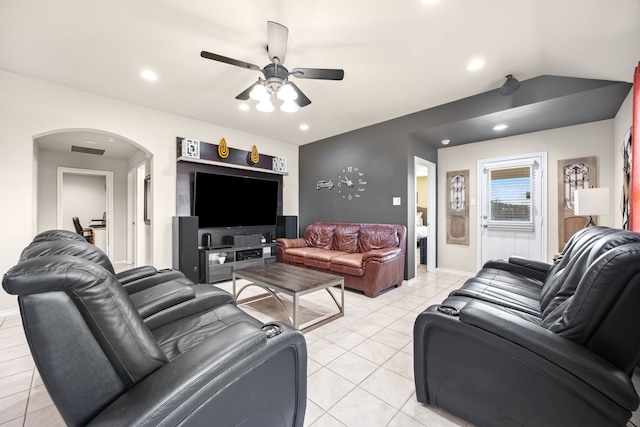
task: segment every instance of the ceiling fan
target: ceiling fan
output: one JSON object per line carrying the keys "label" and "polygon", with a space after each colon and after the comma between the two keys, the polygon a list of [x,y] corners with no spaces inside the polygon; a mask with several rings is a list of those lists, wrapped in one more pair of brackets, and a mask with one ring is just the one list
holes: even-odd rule
{"label": "ceiling fan", "polygon": [[264,78],[259,77],[257,82],[239,94],[235,99],[244,100],[253,99],[258,101],[257,110],[270,112],[275,109],[271,100],[278,99],[282,101],[281,110],[288,112],[298,111],[298,107],[303,107],[310,104],[311,100],[288,78],[292,76],[304,79],[342,80],[345,72],[341,69],[296,68],[289,72],[283,65],[287,48],[288,28],[276,22],[267,21],[268,39],[267,50],[271,63],[262,68],[256,65],[205,51],[201,51],[201,57],[256,71],[261,71]]}

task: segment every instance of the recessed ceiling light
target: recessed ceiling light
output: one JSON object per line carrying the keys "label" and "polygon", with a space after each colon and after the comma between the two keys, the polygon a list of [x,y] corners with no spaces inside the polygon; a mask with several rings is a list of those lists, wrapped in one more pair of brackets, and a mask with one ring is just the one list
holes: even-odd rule
{"label": "recessed ceiling light", "polygon": [[448,145],[450,143],[450,139],[444,139],[441,141],[442,145]]}
{"label": "recessed ceiling light", "polygon": [[150,70],[144,70],[140,72],[140,76],[147,80],[151,81],[155,81],[158,79],[158,75],[154,72]]}
{"label": "recessed ceiling light", "polygon": [[301,124],[299,128],[301,128],[299,129],[305,131],[309,129],[309,126],[306,124]]}
{"label": "recessed ceiling light", "polygon": [[508,128],[508,125],[504,124],[500,124],[493,127],[493,130],[498,131],[504,130]]}
{"label": "recessed ceiling light", "polygon": [[239,109],[243,111],[246,111],[250,110],[250,106],[248,104],[244,104],[244,103],[239,105]]}
{"label": "recessed ceiling light", "polygon": [[435,4],[439,2],[439,0],[421,0],[421,4],[422,3],[426,5],[431,5]]}
{"label": "recessed ceiling light", "polygon": [[465,68],[469,71],[475,71],[481,69],[486,64],[484,60],[480,59],[473,59]]}

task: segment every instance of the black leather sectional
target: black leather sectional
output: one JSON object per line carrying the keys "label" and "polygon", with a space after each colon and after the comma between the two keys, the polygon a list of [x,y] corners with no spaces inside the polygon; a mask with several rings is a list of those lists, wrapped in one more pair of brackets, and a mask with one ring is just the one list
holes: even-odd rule
{"label": "black leather sectional", "polygon": [[447,411],[481,426],[624,426],[640,402],[630,378],[640,357],[640,234],[606,227],[592,227],[580,231],[571,239],[553,265],[516,257],[488,262],[479,272],[440,304],[428,308],[417,317],[414,327],[414,373],[418,400]]}
{"label": "black leather sectional", "polygon": [[48,392],[66,423],[71,426],[97,425],[112,426],[210,426],[303,426],[306,405],[307,355],[305,340],[301,333],[285,325],[265,325],[240,310],[231,294],[208,285],[195,285],[177,271],[156,271],[153,267],[145,267],[114,275],[113,267],[104,254],[92,245],[56,230],[38,235],[22,253],[19,262],[4,275],[3,288],[10,294],[17,295],[27,339],[34,359]]}

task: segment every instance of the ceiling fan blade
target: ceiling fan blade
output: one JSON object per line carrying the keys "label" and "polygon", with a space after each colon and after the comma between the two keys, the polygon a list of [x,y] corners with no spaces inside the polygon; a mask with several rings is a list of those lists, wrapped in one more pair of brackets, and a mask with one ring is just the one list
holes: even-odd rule
{"label": "ceiling fan blade", "polygon": [[235,97],[236,99],[241,100],[246,100],[250,99],[250,93],[257,84],[259,84],[259,82],[257,82],[253,84],[244,91]]}
{"label": "ceiling fan blade", "polygon": [[268,31],[268,43],[267,48],[269,57],[272,62],[280,64],[283,64],[285,60],[287,46],[288,32],[288,28],[278,23],[271,21],[267,21]]}
{"label": "ceiling fan blade", "polygon": [[308,105],[312,102],[311,101],[294,83],[289,80],[287,84],[291,86],[297,94],[298,96],[294,101],[299,107],[303,107]]}
{"label": "ceiling fan blade", "polygon": [[205,51],[201,51],[201,57],[212,60],[225,63],[236,66],[252,70],[261,71],[261,69],[259,66],[242,61],[230,58],[216,54]]}
{"label": "ceiling fan blade", "polygon": [[314,79],[337,80],[342,80],[344,77],[344,70],[340,69],[330,69],[308,68],[296,68],[291,71],[290,75],[291,74],[298,78]]}

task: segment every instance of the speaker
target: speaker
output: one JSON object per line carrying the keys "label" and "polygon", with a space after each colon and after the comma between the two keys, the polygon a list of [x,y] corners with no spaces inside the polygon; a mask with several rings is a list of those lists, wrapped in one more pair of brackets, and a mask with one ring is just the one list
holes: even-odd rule
{"label": "speaker", "polygon": [[297,216],[277,216],[276,234],[276,238],[298,238],[298,220]]}
{"label": "speaker", "polygon": [[237,235],[228,236],[223,236],[223,242],[226,244],[232,245],[236,247],[244,247],[257,246],[261,245],[262,241],[262,235],[258,234],[239,234]]}
{"label": "speaker", "polygon": [[185,274],[186,277],[195,283],[199,283],[199,266],[198,233],[198,216],[190,216],[186,217],[172,217],[173,251],[173,268],[178,270]]}

